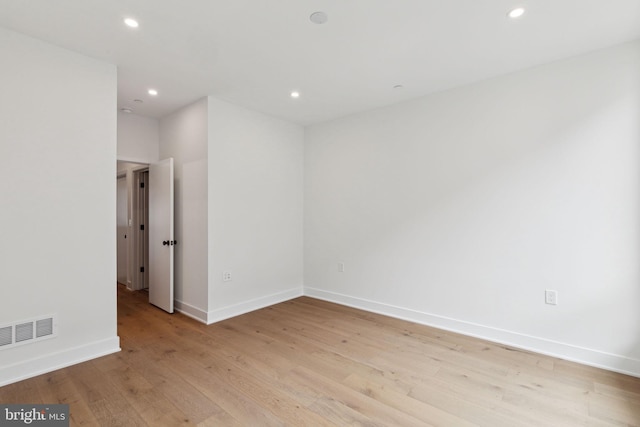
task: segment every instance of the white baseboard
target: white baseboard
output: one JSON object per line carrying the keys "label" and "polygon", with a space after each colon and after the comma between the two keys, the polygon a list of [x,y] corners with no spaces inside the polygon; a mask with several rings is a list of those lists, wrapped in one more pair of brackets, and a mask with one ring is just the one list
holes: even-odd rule
{"label": "white baseboard", "polygon": [[214,310],[208,312],[207,324],[211,324],[220,321],[240,315],[289,300],[303,295],[303,287],[297,287],[292,289],[274,294],[254,299]]}
{"label": "white baseboard", "polygon": [[[203,323],[210,324],[292,299],[304,295],[380,314],[487,340],[522,349],[633,376],[640,377],[640,360],[618,355],[509,331],[373,301],[309,287],[300,287],[206,312],[183,302],[176,301],[176,310]],[[120,351],[118,336],[28,360],[7,366],[0,367],[0,387],[9,384]]]}
{"label": "white baseboard", "polygon": [[0,367],[0,387],[12,383],[67,367],[73,365],[120,351],[120,345],[119,336],[72,348],[30,359],[15,364]]}
{"label": "white baseboard", "polygon": [[633,376],[640,377],[640,360],[626,357],[622,355],[613,354],[554,341],[542,338],[459,320],[350,296],[309,287],[304,287],[304,295],[384,315],[466,335],[554,357]]}
{"label": "white baseboard", "polygon": [[189,317],[202,323],[207,324],[207,318],[208,314],[207,311],[201,309],[184,302],[178,300],[174,300],[174,306],[175,310]]}

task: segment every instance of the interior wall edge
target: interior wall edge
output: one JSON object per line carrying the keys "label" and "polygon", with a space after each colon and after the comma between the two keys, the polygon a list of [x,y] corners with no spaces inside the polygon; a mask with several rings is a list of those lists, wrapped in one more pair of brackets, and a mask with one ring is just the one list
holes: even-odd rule
{"label": "interior wall edge", "polygon": [[207,311],[200,308],[187,303],[181,300],[175,299],[174,302],[174,309],[179,312],[186,316],[191,318],[201,323],[207,324],[208,315]]}
{"label": "interior wall edge", "polygon": [[214,310],[208,312],[208,317],[207,322],[208,325],[253,311],[290,300],[304,295],[303,292],[303,285],[284,291],[231,305]]}

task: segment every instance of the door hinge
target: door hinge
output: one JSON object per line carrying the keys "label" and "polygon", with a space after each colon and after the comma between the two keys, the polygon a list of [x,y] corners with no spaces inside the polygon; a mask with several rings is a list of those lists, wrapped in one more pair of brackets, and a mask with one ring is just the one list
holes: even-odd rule
{"label": "door hinge", "polygon": [[140,267],[140,272],[143,273],[144,273],[144,266]]}
{"label": "door hinge", "polygon": [[140,183],[140,188],[145,188],[145,183],[143,182]]}
{"label": "door hinge", "polygon": [[144,231],[144,224],[141,224],[140,226],[140,230],[143,231]]}

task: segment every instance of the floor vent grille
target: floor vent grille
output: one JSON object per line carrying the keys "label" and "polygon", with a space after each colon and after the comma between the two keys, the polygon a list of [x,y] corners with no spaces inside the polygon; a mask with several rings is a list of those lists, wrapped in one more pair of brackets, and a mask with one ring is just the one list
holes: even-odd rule
{"label": "floor vent grille", "polygon": [[49,316],[49,317],[27,320],[0,326],[0,350],[2,350],[19,345],[38,341],[56,336],[56,327],[55,316]]}

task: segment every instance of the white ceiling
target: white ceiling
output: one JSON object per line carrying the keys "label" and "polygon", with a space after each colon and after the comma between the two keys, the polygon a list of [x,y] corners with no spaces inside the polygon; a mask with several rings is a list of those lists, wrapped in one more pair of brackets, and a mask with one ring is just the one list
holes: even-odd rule
{"label": "white ceiling", "polygon": [[[181,0],[0,0],[0,26],[118,65],[118,107],[132,107],[138,115],[160,118],[204,96],[209,95],[300,124],[310,124],[393,103],[627,41],[640,38],[640,0]],[[311,23],[308,16],[315,11],[324,11],[330,19],[323,26]],[[524,6],[527,11],[522,18],[511,20],[505,16],[515,6]],[[131,16],[141,23],[136,30],[124,26],[122,18]],[[145,93],[151,86],[161,93],[154,98]],[[288,96],[293,89],[301,92],[299,100]],[[400,83],[404,89],[392,89]]]}

